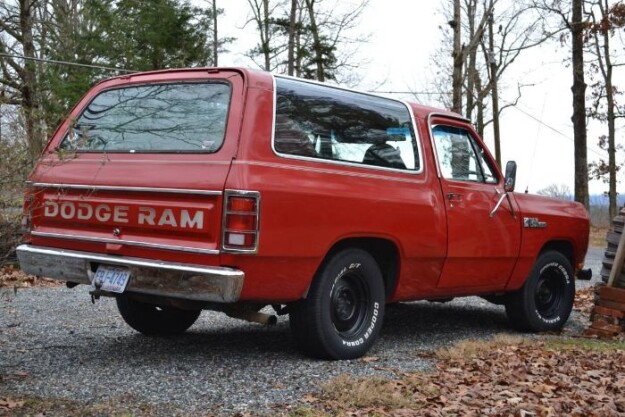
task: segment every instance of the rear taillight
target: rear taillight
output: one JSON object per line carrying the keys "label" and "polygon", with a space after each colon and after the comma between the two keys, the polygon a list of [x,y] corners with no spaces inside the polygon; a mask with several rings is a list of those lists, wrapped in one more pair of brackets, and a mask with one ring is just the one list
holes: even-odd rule
{"label": "rear taillight", "polygon": [[223,225],[222,246],[225,251],[245,252],[255,253],[258,248],[259,229],[260,195],[258,192],[246,191],[226,190],[224,197]]}

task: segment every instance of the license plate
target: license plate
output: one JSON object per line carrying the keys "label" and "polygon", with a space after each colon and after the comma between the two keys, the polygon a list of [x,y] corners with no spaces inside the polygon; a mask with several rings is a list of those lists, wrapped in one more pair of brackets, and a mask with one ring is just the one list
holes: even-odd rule
{"label": "license plate", "polygon": [[125,289],[130,277],[130,271],[127,267],[110,266],[100,265],[97,270],[94,277],[93,284],[100,287],[100,290],[117,293],[122,293]]}

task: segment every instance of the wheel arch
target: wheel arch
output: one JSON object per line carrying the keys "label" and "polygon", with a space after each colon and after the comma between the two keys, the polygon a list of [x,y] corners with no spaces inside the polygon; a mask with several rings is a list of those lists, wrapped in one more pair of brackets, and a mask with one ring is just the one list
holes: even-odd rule
{"label": "wheel arch", "polygon": [[544,244],[539,253],[539,256],[544,253],[550,251],[555,251],[562,254],[569,261],[572,268],[575,269],[576,267],[575,257],[575,253],[573,245],[570,241],[561,239],[559,240],[553,240],[548,242]]}
{"label": "wheel arch", "polygon": [[[327,252],[323,260],[317,269],[314,277],[316,277],[330,259],[337,253],[345,249],[353,248],[364,250],[372,256],[380,268],[384,280],[385,294],[387,301],[393,293],[399,279],[400,253],[396,243],[388,239],[373,237],[354,237],[350,238],[346,238],[336,242]],[[308,289],[303,297],[307,297]]]}

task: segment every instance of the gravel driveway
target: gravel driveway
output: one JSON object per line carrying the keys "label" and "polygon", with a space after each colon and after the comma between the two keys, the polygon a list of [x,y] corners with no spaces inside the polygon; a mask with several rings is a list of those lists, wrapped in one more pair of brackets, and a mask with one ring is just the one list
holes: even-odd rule
{"label": "gravel driveway", "polygon": [[[270,414],[273,406],[297,406],[308,392],[314,391],[321,383],[341,374],[387,376],[392,369],[411,370],[426,369],[430,364],[420,353],[467,338],[485,338],[494,334],[509,331],[503,307],[493,305],[475,297],[459,299],[443,304],[424,302],[405,303],[389,306],[381,338],[366,360],[331,362],[310,360],[298,354],[291,337],[287,319],[281,318],[276,326],[268,328],[229,318],[220,313],[204,312],[196,323],[185,335],[175,338],[148,338],[133,331],[121,320],[113,299],[102,299],[92,305],[85,286],[73,289],[57,288],[20,290],[16,295],[4,293],[0,302],[0,396],[22,394],[42,397],[67,398],[93,403],[111,400],[156,405],[162,416],[177,413],[185,415],[229,415],[238,411]],[[591,249],[586,261],[596,275],[601,262],[602,250]]]}

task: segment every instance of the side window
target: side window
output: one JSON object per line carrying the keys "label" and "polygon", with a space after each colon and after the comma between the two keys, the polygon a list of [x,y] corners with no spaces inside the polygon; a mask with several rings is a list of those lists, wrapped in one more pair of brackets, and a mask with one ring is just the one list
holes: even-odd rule
{"label": "side window", "polygon": [[459,181],[468,181],[494,184],[498,182],[495,171],[487,160],[484,155],[484,150],[470,134],[467,130],[455,127],[438,125],[433,127],[432,132],[434,140],[441,173],[444,178]]}
{"label": "side window", "polygon": [[274,148],[278,153],[406,170],[419,170],[419,161],[418,148],[410,114],[407,108],[403,103],[392,100],[296,80],[276,78],[276,107]]}

